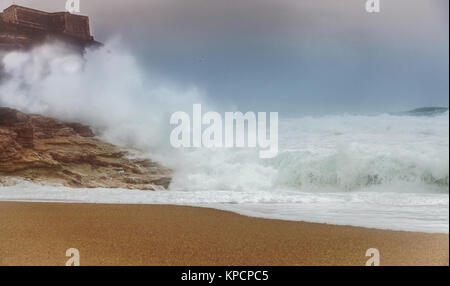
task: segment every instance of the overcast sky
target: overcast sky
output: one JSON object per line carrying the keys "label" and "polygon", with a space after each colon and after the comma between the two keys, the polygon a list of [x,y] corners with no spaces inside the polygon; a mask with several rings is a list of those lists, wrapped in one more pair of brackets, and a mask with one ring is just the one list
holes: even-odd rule
{"label": "overcast sky", "polygon": [[[280,111],[286,114],[309,113],[398,111],[423,106],[448,106],[449,96],[449,0],[381,0],[381,14],[368,14],[364,8],[365,0],[126,0],[81,0],[81,14],[90,16],[92,30],[96,39],[103,42],[112,37],[119,35],[143,65],[182,85],[195,85],[218,102],[234,103],[243,111]],[[39,9],[57,11],[64,10],[66,0],[0,0],[0,8],[5,8],[13,3]]]}

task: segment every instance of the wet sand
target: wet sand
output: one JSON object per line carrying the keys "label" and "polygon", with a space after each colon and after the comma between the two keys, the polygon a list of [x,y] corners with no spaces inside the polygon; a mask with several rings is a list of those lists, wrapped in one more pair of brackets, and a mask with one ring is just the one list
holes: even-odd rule
{"label": "wet sand", "polygon": [[77,248],[80,253],[80,265],[365,265],[367,258],[365,254],[367,249],[376,248],[380,251],[380,265],[449,265],[449,236],[445,234],[433,234],[380,230],[355,227],[275,220],[247,217],[228,212],[204,208],[160,205],[119,205],[0,202],[0,265],[64,265],[68,259],[65,255],[67,248]]}

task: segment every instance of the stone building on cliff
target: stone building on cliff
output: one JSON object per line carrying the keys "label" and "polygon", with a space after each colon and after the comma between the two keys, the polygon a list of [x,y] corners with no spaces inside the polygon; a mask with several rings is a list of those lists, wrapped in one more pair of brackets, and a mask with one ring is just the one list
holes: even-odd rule
{"label": "stone building on cliff", "polygon": [[93,45],[98,44],[94,39],[90,32],[89,18],[87,16],[75,15],[68,12],[62,12],[50,13],[15,5],[13,5],[0,12],[0,49],[4,50],[8,50],[20,48],[26,48],[49,39],[58,39],[66,41],[79,46]]}

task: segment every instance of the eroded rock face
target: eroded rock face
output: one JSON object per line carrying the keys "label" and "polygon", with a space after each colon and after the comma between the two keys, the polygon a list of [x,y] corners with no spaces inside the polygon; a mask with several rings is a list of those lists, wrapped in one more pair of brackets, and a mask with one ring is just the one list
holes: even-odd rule
{"label": "eroded rock face", "polygon": [[0,178],[11,177],[20,177],[38,182],[60,183],[67,186],[94,188],[98,187],[152,190],[169,187],[171,171],[155,162],[145,159],[131,159],[127,157],[128,152],[117,147],[94,138],[94,134],[89,127],[78,123],[66,123],[50,118],[37,115],[29,115],[13,109],[0,107]]}

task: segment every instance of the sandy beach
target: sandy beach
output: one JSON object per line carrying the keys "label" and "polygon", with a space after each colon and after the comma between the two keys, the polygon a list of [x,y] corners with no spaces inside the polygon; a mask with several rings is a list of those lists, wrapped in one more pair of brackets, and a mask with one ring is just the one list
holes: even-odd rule
{"label": "sandy beach", "polygon": [[433,234],[380,230],[354,227],[274,220],[247,217],[228,212],[205,208],[159,205],[126,205],[80,204],[3,202],[0,205],[0,265],[64,265],[67,260],[65,253],[68,248],[77,248],[80,253],[80,265],[364,265],[367,259],[364,254],[368,248],[377,248],[380,252],[380,265],[449,265],[449,236],[445,234]]}

